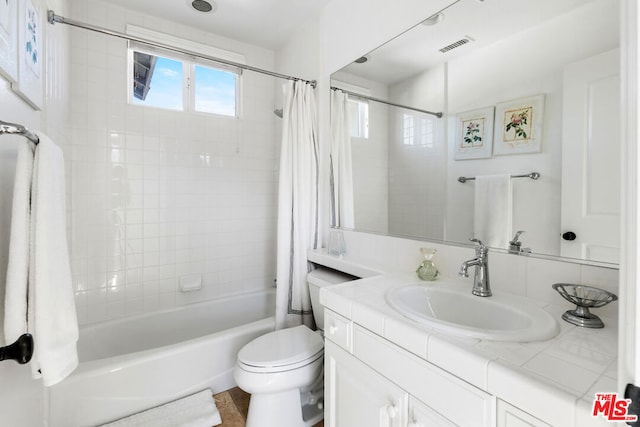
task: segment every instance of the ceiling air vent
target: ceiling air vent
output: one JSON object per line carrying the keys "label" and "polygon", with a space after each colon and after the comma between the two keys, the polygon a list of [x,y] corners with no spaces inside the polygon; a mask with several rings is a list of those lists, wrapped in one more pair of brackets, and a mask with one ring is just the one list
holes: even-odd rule
{"label": "ceiling air vent", "polygon": [[468,43],[474,41],[474,39],[468,36],[466,36],[461,39],[444,47],[439,49],[440,52],[445,53]]}

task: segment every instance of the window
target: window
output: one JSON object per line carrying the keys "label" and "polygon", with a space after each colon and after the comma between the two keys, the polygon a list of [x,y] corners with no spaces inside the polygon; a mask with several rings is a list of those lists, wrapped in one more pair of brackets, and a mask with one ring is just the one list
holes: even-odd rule
{"label": "window", "polygon": [[180,111],[190,111],[234,117],[238,117],[239,69],[215,65],[202,61],[132,43],[129,48],[129,71],[130,103],[134,104]]}
{"label": "window", "polygon": [[195,111],[230,116],[237,116],[236,112],[237,84],[237,74],[232,72],[219,69],[211,68],[200,65],[195,65],[194,70],[194,81]]}
{"label": "window", "polygon": [[420,129],[420,144],[429,148],[434,148],[435,136],[435,131],[434,120],[429,118],[421,118],[420,121],[421,124]]}
{"label": "window", "polygon": [[417,114],[402,114],[402,140],[404,145],[417,145],[424,146],[428,148],[434,148],[436,127],[435,124],[434,119],[427,117],[419,117]]}
{"label": "window", "polygon": [[356,98],[349,96],[348,104],[351,135],[351,137],[365,138],[365,139],[369,137],[369,106],[367,101],[362,99]]}
{"label": "window", "polygon": [[403,114],[403,127],[402,125],[403,133],[403,145],[415,145],[415,135],[414,116],[409,114]]}
{"label": "window", "polygon": [[133,103],[139,105],[143,105],[176,110],[183,110],[183,65],[181,61],[157,56],[147,53],[135,51],[133,55]]}

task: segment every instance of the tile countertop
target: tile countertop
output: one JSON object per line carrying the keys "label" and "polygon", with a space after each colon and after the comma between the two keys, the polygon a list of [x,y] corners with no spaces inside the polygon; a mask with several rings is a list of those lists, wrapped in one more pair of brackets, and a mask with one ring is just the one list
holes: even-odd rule
{"label": "tile countertop", "polygon": [[[562,320],[561,315],[567,309],[541,303],[537,304],[552,314],[560,327],[560,333],[551,340],[527,343],[502,342],[454,337],[436,332],[429,328],[402,316],[385,302],[385,293],[391,288],[421,282],[414,274],[385,274],[373,268],[368,269],[366,261],[355,261],[328,256],[323,249],[309,252],[310,262],[365,278],[321,289],[320,300],[324,306],[440,368],[552,425],[560,427],[610,425],[601,415],[594,419],[591,415],[595,393],[617,392],[617,319],[603,317],[605,329],[591,329],[574,326]],[[460,279],[445,278],[443,280],[461,283]],[[472,282],[468,279],[462,283],[468,284],[471,292]]]}

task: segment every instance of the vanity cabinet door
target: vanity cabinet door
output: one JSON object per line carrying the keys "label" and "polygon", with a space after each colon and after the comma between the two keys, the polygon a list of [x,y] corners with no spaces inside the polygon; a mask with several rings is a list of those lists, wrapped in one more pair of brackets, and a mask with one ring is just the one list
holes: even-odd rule
{"label": "vanity cabinet door", "polygon": [[456,424],[448,420],[423,403],[412,397],[409,398],[409,406],[408,427],[456,427]]}
{"label": "vanity cabinet door", "polygon": [[388,378],[412,396],[424,403],[456,425],[478,427],[495,427],[495,400],[493,396],[416,356],[406,351],[387,340],[355,324],[353,332],[353,353],[356,358],[386,378]]}
{"label": "vanity cabinet door", "polygon": [[325,427],[403,427],[407,425],[407,416],[408,394],[394,384],[377,373],[330,341],[326,341],[325,350]]}
{"label": "vanity cabinet door", "polygon": [[550,425],[515,407],[503,401],[498,399],[497,410],[497,427],[551,427]]}

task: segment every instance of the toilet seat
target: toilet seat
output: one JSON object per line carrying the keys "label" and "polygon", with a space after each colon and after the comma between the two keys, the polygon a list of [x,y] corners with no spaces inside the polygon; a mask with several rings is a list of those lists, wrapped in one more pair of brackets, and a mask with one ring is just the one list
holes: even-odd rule
{"label": "toilet seat", "polygon": [[252,372],[280,372],[295,369],[312,363],[323,356],[324,342],[320,335],[303,325],[272,332],[259,337],[243,347],[238,354],[238,365],[244,370]]}

